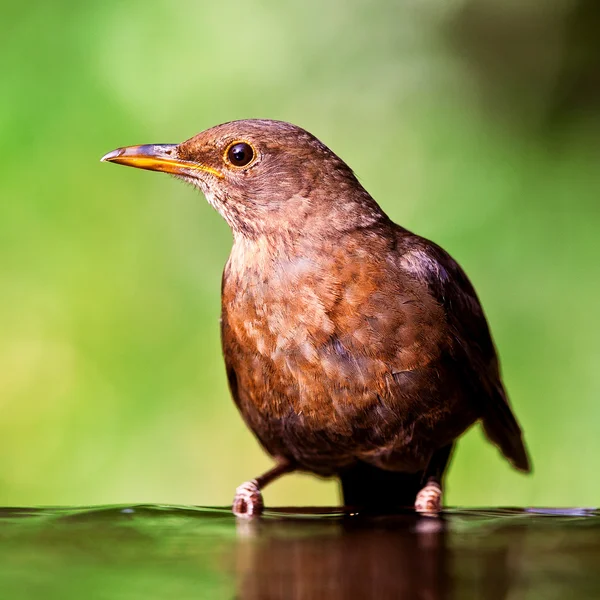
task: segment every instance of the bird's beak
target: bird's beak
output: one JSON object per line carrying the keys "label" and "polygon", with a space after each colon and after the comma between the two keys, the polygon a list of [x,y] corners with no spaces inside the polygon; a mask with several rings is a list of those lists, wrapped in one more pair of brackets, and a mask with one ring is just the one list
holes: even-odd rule
{"label": "bird's beak", "polygon": [[156,145],[142,145],[119,148],[104,155],[100,161],[112,162],[142,169],[165,172],[175,175],[193,175],[193,171],[203,171],[220,178],[224,177],[223,173],[209,166],[199,163],[183,160],[178,157],[178,144],[158,144]]}

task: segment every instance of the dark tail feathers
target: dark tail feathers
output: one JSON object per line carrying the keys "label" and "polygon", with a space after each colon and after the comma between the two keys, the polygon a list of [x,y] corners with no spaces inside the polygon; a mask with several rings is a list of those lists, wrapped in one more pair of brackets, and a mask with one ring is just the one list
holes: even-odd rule
{"label": "dark tail feathers", "polygon": [[515,468],[527,473],[531,471],[531,463],[523,439],[521,430],[512,412],[503,389],[499,389],[497,395],[487,404],[485,413],[482,420],[484,431],[489,440],[496,445]]}

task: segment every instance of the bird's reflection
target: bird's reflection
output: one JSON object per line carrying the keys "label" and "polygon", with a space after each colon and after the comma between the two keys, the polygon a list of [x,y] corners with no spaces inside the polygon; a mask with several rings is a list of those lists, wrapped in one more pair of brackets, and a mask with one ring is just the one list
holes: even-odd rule
{"label": "bird's reflection", "polygon": [[238,598],[247,600],[288,598],[301,599],[396,598],[437,600],[447,598],[449,590],[445,522],[438,518],[421,518],[409,514],[390,517],[348,517],[342,520],[313,522],[264,520],[240,523],[237,567],[238,581]]}
{"label": "bird's reflection", "polygon": [[494,538],[497,543],[489,543],[484,529],[468,535],[450,528],[444,517],[424,517],[411,513],[391,516],[347,516],[343,518],[324,518],[266,519],[238,522],[236,552],[237,598],[245,600],[266,599],[360,599],[364,598],[441,600],[449,598],[485,597],[490,600],[504,600],[520,577],[514,561],[521,553],[525,531],[522,527],[509,526]]}

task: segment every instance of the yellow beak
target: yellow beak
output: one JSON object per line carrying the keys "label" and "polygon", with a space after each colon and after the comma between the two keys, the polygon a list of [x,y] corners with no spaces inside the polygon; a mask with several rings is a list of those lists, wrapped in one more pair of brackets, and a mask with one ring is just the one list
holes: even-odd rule
{"label": "yellow beak", "polygon": [[209,166],[194,162],[178,159],[178,144],[157,144],[155,145],[142,145],[119,148],[104,155],[100,161],[112,162],[142,169],[165,172],[176,175],[193,175],[189,172],[200,170],[211,174],[219,178],[224,178],[223,173]]}

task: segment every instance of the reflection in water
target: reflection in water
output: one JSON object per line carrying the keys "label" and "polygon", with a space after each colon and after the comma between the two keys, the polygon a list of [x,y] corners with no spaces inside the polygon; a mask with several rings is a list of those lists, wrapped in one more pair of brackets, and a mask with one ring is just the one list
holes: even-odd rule
{"label": "reflection in water", "polygon": [[269,511],[263,519],[249,522],[235,521],[229,509],[153,506],[26,509],[0,508],[0,598],[122,599],[197,598],[251,600],[354,599],[358,598],[444,600],[539,598],[546,600],[570,598],[600,599],[600,512],[592,509],[514,509],[446,510],[442,518],[419,517],[413,513],[390,516],[350,516],[327,510]]}
{"label": "reflection in water", "polygon": [[[444,520],[407,514],[387,517],[352,517],[313,525],[303,520],[294,521],[294,527],[290,527],[290,521],[271,520],[238,522],[239,541],[237,554],[238,598],[246,600],[271,599],[331,599],[386,598],[440,600],[455,597],[452,573],[456,568],[447,541],[449,534]],[[495,576],[494,585],[485,585],[485,597],[494,600],[506,597],[509,578],[506,573],[507,553],[505,549],[494,553],[481,555],[479,565],[472,564],[474,574],[488,571]],[[475,593],[479,581],[467,581],[467,587]]]}

